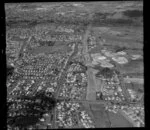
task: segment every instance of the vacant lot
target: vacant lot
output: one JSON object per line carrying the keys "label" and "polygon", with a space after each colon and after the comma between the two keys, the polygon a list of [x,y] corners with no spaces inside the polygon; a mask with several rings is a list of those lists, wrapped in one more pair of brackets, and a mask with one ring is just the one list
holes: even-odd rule
{"label": "vacant lot", "polygon": [[132,124],[127,120],[120,114],[119,113],[115,114],[111,112],[108,112],[109,118],[111,122],[113,128],[114,127],[132,127]]}

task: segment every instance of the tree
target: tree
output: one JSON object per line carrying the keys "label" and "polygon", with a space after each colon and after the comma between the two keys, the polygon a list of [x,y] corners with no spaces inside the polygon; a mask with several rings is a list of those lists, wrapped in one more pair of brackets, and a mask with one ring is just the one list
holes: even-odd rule
{"label": "tree", "polygon": [[14,67],[12,66],[7,66],[7,79],[13,75],[14,71]]}
{"label": "tree", "polygon": [[100,70],[99,71],[95,76],[98,77],[104,76],[102,77],[106,78],[112,78],[112,77],[114,74],[114,70],[113,70],[109,68],[104,68]]}

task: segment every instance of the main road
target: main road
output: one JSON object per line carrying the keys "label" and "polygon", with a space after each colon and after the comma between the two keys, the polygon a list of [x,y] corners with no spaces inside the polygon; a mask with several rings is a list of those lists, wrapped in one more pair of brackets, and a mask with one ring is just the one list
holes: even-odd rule
{"label": "main road", "polygon": [[[92,28],[91,24],[89,24],[86,31],[82,41],[83,43],[83,53],[85,60],[85,65],[86,65],[88,69],[87,70],[88,83],[87,90],[86,99],[90,101],[95,101],[96,99],[96,86],[94,74],[90,66],[91,65],[91,61],[90,56],[88,50],[88,45],[87,41],[88,43],[88,37],[89,39],[90,32]],[[92,14],[91,13],[89,17],[90,19],[92,18]]]}
{"label": "main road", "polygon": [[[64,81],[65,81],[65,77],[68,66],[69,61],[71,60],[74,55],[78,52],[78,43],[76,43],[73,45],[73,49],[70,55],[66,61],[64,67],[62,69],[62,73],[61,71],[60,78],[58,80],[56,94],[55,93],[55,98],[58,99],[60,91]],[[54,127],[55,129],[56,127],[56,123],[55,125],[56,121],[56,107],[53,111],[54,115],[53,123]]]}

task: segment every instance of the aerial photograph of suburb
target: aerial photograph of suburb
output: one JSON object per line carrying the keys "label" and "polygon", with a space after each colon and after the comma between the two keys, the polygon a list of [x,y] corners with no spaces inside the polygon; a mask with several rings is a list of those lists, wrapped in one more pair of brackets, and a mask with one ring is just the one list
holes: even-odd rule
{"label": "aerial photograph of suburb", "polygon": [[145,127],[144,86],[144,76],[143,49],[144,45],[143,40],[143,1],[97,1],[75,2],[35,2],[5,3],[5,14],[6,46],[6,65],[7,73],[6,77],[7,97],[7,130],[19,130],[70,129],[103,128],[120,128]]}

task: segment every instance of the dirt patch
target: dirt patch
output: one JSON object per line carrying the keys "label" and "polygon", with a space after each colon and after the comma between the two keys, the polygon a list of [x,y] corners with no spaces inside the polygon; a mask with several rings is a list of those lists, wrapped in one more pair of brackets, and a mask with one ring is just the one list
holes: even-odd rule
{"label": "dirt patch", "polygon": [[132,127],[132,124],[121,115],[122,114],[116,113],[117,114],[110,112],[108,112],[109,118],[111,122],[112,127]]}

